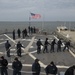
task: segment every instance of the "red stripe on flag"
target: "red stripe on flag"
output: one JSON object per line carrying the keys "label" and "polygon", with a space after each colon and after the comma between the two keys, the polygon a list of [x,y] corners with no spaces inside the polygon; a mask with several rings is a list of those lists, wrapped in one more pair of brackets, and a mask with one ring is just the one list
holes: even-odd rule
{"label": "red stripe on flag", "polygon": [[37,19],[41,18],[41,15],[39,14],[35,14],[31,13],[31,15],[33,19]]}

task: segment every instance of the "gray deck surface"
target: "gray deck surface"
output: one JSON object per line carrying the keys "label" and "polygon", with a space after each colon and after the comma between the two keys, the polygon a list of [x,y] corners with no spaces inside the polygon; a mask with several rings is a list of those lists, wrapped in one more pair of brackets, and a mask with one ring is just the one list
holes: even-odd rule
{"label": "gray deck surface", "polygon": [[[36,45],[36,41],[40,38],[41,39],[43,44],[44,44],[45,39],[48,38],[49,38],[49,42],[50,42],[54,39],[56,39],[56,41],[59,40],[55,38],[54,35],[31,35],[30,36],[25,38],[25,39],[20,38],[20,40],[17,36],[16,34],[16,40],[13,41],[12,36],[12,34],[5,34],[7,35],[2,34],[1,36],[0,34],[0,56],[3,55],[4,55],[4,57],[8,60],[9,64],[8,68],[9,66],[8,71],[9,75],[12,75],[11,65],[14,59],[17,55],[16,54],[16,49],[15,45],[17,45],[13,42],[15,41],[17,43],[19,41],[23,44],[25,48],[27,47],[32,40],[33,37],[35,36],[35,38],[32,43],[30,47],[28,49],[28,54],[25,54],[25,50],[22,50],[22,57],[19,57],[19,61],[20,59],[23,65],[22,71],[22,75],[33,75],[30,73],[25,73],[27,72],[31,72],[32,63],[33,63],[35,58],[37,58],[42,62],[40,63],[42,67],[41,70],[41,72],[45,73],[44,69],[46,65],[48,65],[51,61],[55,61],[53,62],[57,65],[59,73],[60,72],[65,72],[68,67],[73,65],[74,63],[75,65],[75,53],[74,55],[72,51],[71,53],[71,49],[68,53],[68,51],[62,52],[64,51],[58,52],[56,51],[57,47],[57,45],[55,45],[55,52],[54,53],[50,53],[50,44],[48,47],[49,53],[43,53],[41,50],[41,54],[37,54],[36,52],[37,46]],[[11,45],[11,57],[8,57],[6,56],[5,45],[6,40],[10,40],[9,41]],[[62,48],[63,50],[63,45]],[[42,75],[44,74],[39,74]],[[43,48],[42,49],[43,51]],[[34,53],[31,53],[32,52]]]}

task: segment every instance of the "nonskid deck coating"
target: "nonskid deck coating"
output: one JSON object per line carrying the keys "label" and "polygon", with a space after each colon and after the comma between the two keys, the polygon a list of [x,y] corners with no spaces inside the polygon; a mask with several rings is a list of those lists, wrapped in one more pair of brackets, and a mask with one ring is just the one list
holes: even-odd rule
{"label": "nonskid deck coating", "polygon": [[[31,41],[32,37],[36,36],[35,37],[35,39],[34,39],[32,44],[31,47],[30,47],[28,52],[30,53],[28,54],[24,54],[24,52],[22,49],[22,54],[23,54],[21,58],[19,56],[19,58],[21,61],[23,65],[23,71],[30,71],[31,69],[32,64],[34,61],[34,59],[38,58],[40,61],[40,63],[42,67],[42,72],[45,72],[44,69],[46,65],[48,65],[51,61],[55,61],[54,62],[58,67],[60,72],[61,71],[65,71],[66,69],[67,68],[75,63],[75,60],[73,59],[75,59],[73,55],[71,55],[71,53],[66,51],[64,52],[58,52],[57,54],[56,50],[57,46],[55,46],[55,53],[49,53],[51,52],[43,54],[42,50],[41,53],[42,54],[37,54],[36,51],[37,47],[36,46],[36,41],[40,38],[41,39],[43,44],[44,44],[45,39],[48,38],[49,38],[49,42],[51,42],[51,40],[55,38],[54,35],[47,35],[49,36],[45,35],[31,35],[28,37],[27,37],[24,39],[21,38],[21,39],[16,38],[16,41],[15,39],[14,42],[12,40],[13,40],[12,38],[12,34],[5,34],[9,37],[6,37],[3,33],[2,37],[0,37],[0,39],[4,40],[2,41],[0,41],[0,43],[6,41],[6,39],[9,39],[10,44],[11,42],[11,47],[12,45],[14,46],[10,48],[12,49],[11,54],[12,54],[10,58],[7,57],[5,52],[4,43],[0,44],[0,49],[1,47],[0,54],[1,52],[4,53],[0,55],[4,55],[7,60],[8,60],[9,64],[9,69],[11,66],[13,61],[16,56],[16,50],[15,45],[17,44],[14,43],[15,41],[17,43],[17,40],[20,40],[22,44],[23,44],[25,48],[28,46]],[[50,46],[49,45],[48,50],[50,50]],[[10,37],[11,39],[7,38]],[[29,67],[28,65],[29,63]],[[63,47],[62,48],[63,50]],[[43,51],[43,48],[42,49]]]}

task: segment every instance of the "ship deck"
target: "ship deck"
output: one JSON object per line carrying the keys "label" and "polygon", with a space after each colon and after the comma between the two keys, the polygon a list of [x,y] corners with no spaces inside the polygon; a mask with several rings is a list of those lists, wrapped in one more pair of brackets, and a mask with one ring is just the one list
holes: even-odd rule
{"label": "ship deck", "polygon": [[[18,57],[21,62],[22,62],[23,66],[22,71],[22,75],[32,75],[31,72],[32,72],[31,69],[33,63],[36,58],[37,58],[41,61],[39,62],[41,66],[41,74],[39,75],[46,75],[45,72],[45,70],[44,70],[47,65],[52,61],[54,61],[54,62],[58,68],[58,72],[65,72],[68,67],[73,65],[74,63],[75,65],[75,54],[71,50],[63,52],[64,51],[58,52],[56,51],[57,49],[57,45],[55,45],[55,52],[54,53],[50,53],[50,44],[48,47],[49,53],[43,53],[43,45],[42,48],[41,46],[42,50],[40,54],[37,54],[37,48],[36,43],[39,38],[40,38],[43,44],[44,44],[45,39],[48,38],[50,43],[53,39],[57,39],[56,40],[57,43],[58,39],[55,35],[45,35],[35,34],[29,35],[29,37],[24,38],[26,39],[20,38],[18,38],[16,33],[16,40],[13,40],[12,38],[12,34],[3,34],[1,35],[0,36],[0,56],[1,56],[3,55],[8,61],[9,62],[8,67],[8,71],[9,75],[11,75],[13,70],[12,69],[12,63],[14,59],[17,55],[16,50],[17,52],[16,48],[16,44],[19,40],[25,48],[22,48],[22,57]],[[11,57],[7,57],[6,55],[5,44],[6,40],[10,40],[9,41],[11,45],[11,50],[10,48],[11,53]],[[62,39],[63,43],[62,48],[62,50],[64,46],[64,42]]]}

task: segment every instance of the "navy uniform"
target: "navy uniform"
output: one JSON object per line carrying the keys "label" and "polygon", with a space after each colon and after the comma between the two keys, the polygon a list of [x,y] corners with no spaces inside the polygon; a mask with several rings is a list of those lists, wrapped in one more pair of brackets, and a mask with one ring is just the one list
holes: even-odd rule
{"label": "navy uniform", "polygon": [[70,40],[66,42],[64,47],[63,50],[64,52],[67,47],[68,52],[69,50],[70,44]]}
{"label": "navy uniform", "polygon": [[41,45],[43,45],[40,40],[41,39],[39,39],[36,44],[37,46],[37,53],[39,54],[41,51]]}
{"label": "navy uniform", "polygon": [[31,75],[40,75],[41,67],[40,68],[39,60],[37,59],[35,59],[35,61],[32,65],[32,70],[33,74]]}
{"label": "navy uniform", "polygon": [[21,75],[22,63],[17,59],[19,58],[15,58],[13,63],[12,64],[13,71],[13,75]]}
{"label": "navy uniform", "polygon": [[0,58],[0,75],[1,73],[1,56]]}
{"label": "navy uniform", "polygon": [[10,57],[10,48],[11,46],[8,40],[7,41],[5,44],[6,52],[7,52],[7,56]]}
{"label": "navy uniform", "polygon": [[2,55],[1,60],[1,75],[8,75],[7,69],[8,67],[7,68],[8,64],[8,62]]}
{"label": "navy uniform", "polygon": [[61,47],[62,43],[60,39],[59,40],[57,43],[57,52],[60,51],[61,51]]}
{"label": "navy uniform", "polygon": [[23,47],[21,43],[20,44],[20,40],[17,44],[17,55],[21,57],[21,47]]}
{"label": "navy uniform", "polygon": [[33,32],[33,27],[31,27],[31,35]]}
{"label": "navy uniform", "polygon": [[27,35],[27,29],[25,29],[24,32],[25,38]]}
{"label": "navy uniform", "polygon": [[19,39],[21,37],[21,33],[20,29],[17,30],[18,36]]}
{"label": "navy uniform", "polygon": [[64,75],[75,75],[74,73],[75,67],[75,65],[74,65],[70,67],[66,70],[66,71]]}
{"label": "navy uniform", "polygon": [[13,30],[13,40],[15,40],[15,30]]}
{"label": "navy uniform", "polygon": [[24,31],[23,29],[22,33],[22,37],[25,38]]}
{"label": "navy uniform", "polygon": [[43,53],[46,51],[48,54],[48,46],[50,43],[49,44],[48,39],[47,37],[44,44],[44,48]]}
{"label": "navy uniform", "polygon": [[36,33],[36,28],[34,26],[33,30],[34,28],[34,33]]}
{"label": "navy uniform", "polygon": [[55,39],[51,42],[51,47],[50,52],[54,52],[54,48],[55,44],[56,44]]}
{"label": "navy uniform", "polygon": [[46,74],[47,75],[51,74],[52,75],[56,75],[58,70],[56,66],[53,61],[45,68]]}

